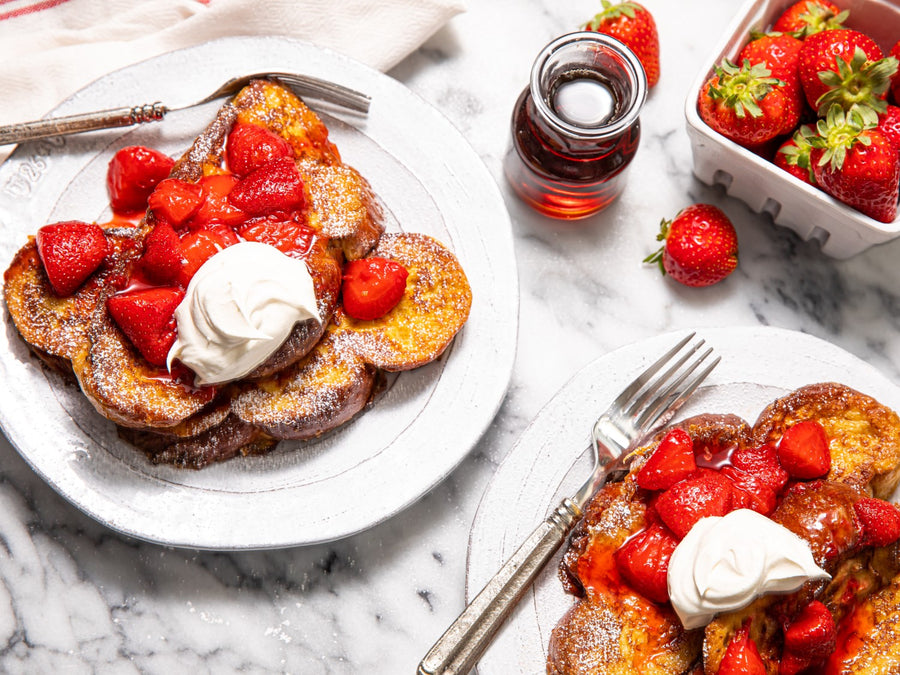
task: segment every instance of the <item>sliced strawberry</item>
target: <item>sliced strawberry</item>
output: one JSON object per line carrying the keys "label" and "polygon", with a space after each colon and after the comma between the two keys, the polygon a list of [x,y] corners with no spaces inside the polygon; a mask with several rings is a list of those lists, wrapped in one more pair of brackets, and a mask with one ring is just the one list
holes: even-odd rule
{"label": "sliced strawberry", "polygon": [[785,431],[777,446],[777,455],[781,464],[791,477],[808,480],[825,476],[830,471],[831,461],[828,437],[823,427],[816,420],[807,420],[793,425]]}
{"label": "sliced strawberry", "polygon": [[228,199],[228,195],[240,179],[232,174],[215,174],[202,177],[199,182],[202,192],[203,203],[188,223],[189,228],[194,229],[216,223],[234,226],[244,222],[249,217],[244,212],[230,203]]}
{"label": "sliced strawberry", "polygon": [[167,222],[163,221],[156,224],[154,228],[146,235],[141,260],[142,269],[149,279],[155,283],[162,284],[170,284],[177,281],[184,261],[181,250],[181,241],[172,226]]}
{"label": "sliced strawberry", "polygon": [[650,600],[661,603],[668,601],[667,574],[669,560],[678,543],[674,536],[662,524],[653,524],[630,538],[616,551],[614,555],[618,571],[633,589]]}
{"label": "sliced strawberry", "polygon": [[185,293],[180,289],[172,287],[153,287],[135,291],[131,291],[110,296],[107,301],[107,307],[111,316],[147,361],[156,366],[165,366],[167,355],[176,338],[176,326],[174,311],[183,298]]}
{"label": "sliced strawberry", "polygon": [[160,182],[148,198],[148,206],[158,220],[165,221],[176,227],[186,221],[194,215],[200,207],[202,202],[201,189],[199,185],[172,178],[168,178]]}
{"label": "sliced strawberry", "polygon": [[641,468],[636,476],[636,480],[639,487],[651,490],[662,490],[670,488],[676,483],[686,478],[695,472],[698,467],[694,456],[692,439],[683,429],[673,428],[663,438],[660,443]]}
{"label": "sliced strawberry", "polygon": [[228,196],[228,202],[251,216],[266,215],[278,212],[289,212],[296,209],[301,209],[305,204],[304,184],[293,161],[288,158],[280,158],[269,162],[251,173],[234,186]]}
{"label": "sliced strawberry", "polygon": [[248,123],[236,123],[229,134],[226,149],[228,166],[231,171],[240,176],[248,175],[270,161],[282,157],[293,158],[293,150],[286,140],[263,127]]}
{"label": "sliced strawberry", "polygon": [[789,474],[780,464],[775,446],[768,443],[760,446],[739,448],[734,451],[731,458],[732,466],[755,476],[772,491],[777,494],[783,490],[789,478]]}
{"label": "sliced strawberry", "polygon": [[863,497],[854,503],[854,509],[861,523],[863,532],[861,539],[862,545],[878,547],[887,546],[900,538],[900,511],[892,504],[880,499],[869,497]]}
{"label": "sliced strawberry", "polygon": [[238,233],[243,239],[267,244],[273,246],[289,256],[303,258],[309,253],[316,236],[315,231],[307,225],[296,218],[286,218],[274,216],[259,217],[251,219],[238,228]]}
{"label": "sliced strawberry", "polygon": [[704,517],[723,516],[732,510],[733,490],[731,482],[717,471],[707,470],[698,476],[681,481],[660,494],[655,503],[655,507],[662,520],[679,539],[683,538],[698,520]]}
{"label": "sliced strawberry", "polygon": [[791,652],[784,652],[779,665],[778,675],[797,675],[809,668],[814,663],[810,658],[799,656]]}
{"label": "sliced strawberry", "polygon": [[103,229],[97,224],[78,221],[66,221],[44,226],[37,231],[36,240],[38,252],[53,290],[60,296],[68,296],[75,292],[81,285],[101,264],[107,255],[108,245]]}
{"label": "sliced strawberry", "polygon": [[385,315],[399,303],[405,292],[408,271],[400,263],[380,257],[372,257],[349,262],[344,268],[342,287],[343,307],[348,315],[359,320],[373,320]]}
{"label": "sliced strawberry", "polygon": [[721,473],[733,483],[732,505],[733,509],[743,508],[750,509],[767,516],[774,511],[776,504],[776,493],[758,476],[733,466],[726,466],[721,469]]}
{"label": "sliced strawberry", "polygon": [[744,624],[732,637],[722,658],[717,675],[766,675],[767,671],[763,661],[754,642],[749,635],[750,620],[748,619]]}
{"label": "sliced strawberry", "polygon": [[237,235],[230,228],[220,225],[211,225],[211,226],[188,232],[181,240],[180,248],[182,257],[185,261],[178,275],[178,281],[183,287],[187,287],[191,279],[199,268],[213,255],[223,249],[239,242]]}
{"label": "sliced strawberry", "polygon": [[130,146],[121,149],[115,154],[108,165],[107,184],[111,207],[116,213],[133,213],[145,210],[147,205],[147,199],[158,183],[168,176],[174,164],[173,159],[158,151],[141,146]]}
{"label": "sliced strawberry", "polygon": [[785,651],[800,657],[809,659],[813,662],[823,660],[833,652],[835,647],[836,629],[834,620],[830,612],[822,602],[815,600],[805,606],[800,613],[787,627],[784,632],[784,643]]}

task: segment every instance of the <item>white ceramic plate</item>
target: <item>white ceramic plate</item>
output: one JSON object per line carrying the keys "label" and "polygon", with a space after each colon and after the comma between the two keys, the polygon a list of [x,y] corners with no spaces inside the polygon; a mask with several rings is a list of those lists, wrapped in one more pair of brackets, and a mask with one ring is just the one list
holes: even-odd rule
{"label": "white ceramic plate", "polygon": [[[368,93],[373,98],[367,118],[318,104],[345,161],[365,174],[385,205],[390,229],[424,232],[444,241],[458,256],[471,283],[474,299],[469,321],[438,362],[398,376],[387,393],[369,411],[336,432],[313,442],[285,442],[265,457],[239,458],[198,472],[151,466],[140,452],[118,439],[114,426],[98,416],[77,389],[41,369],[10,325],[0,336],[0,422],[8,438],[32,467],[62,495],[99,521],[134,537],[176,546],[219,549],[271,548],[328,541],[357,532],[384,520],[417,499],[445,477],[472,448],[496,414],[511,377],[517,331],[518,291],[510,222],[498,188],[478,156],[444,117],[393,79],[356,62],[305,43],[279,38],[228,38],[153,59],[103,77],[68,100],[51,114],[60,115],[160,100],[171,106],[201,98],[232,76],[263,71],[293,71],[330,79]],[[104,180],[107,162],[118,147],[142,143],[178,156],[215,115],[220,102],[170,115],[165,121],[130,131],[101,132],[25,144],[0,169],[0,258],[5,266],[30,233],[54,219],[102,219],[107,201]]]}
{"label": "white ceramic plate", "polygon": [[[671,333],[624,347],[596,360],[571,379],[530,424],[495,474],[479,505],[470,536],[467,575],[467,597],[471,599],[541,520],[584,481],[590,470],[589,456],[580,454],[589,444],[589,430],[595,419],[633,378],[675,342],[679,336]],[[699,332],[723,359],[707,382],[678,414],[680,418],[703,412],[739,414],[752,424],[767,403],[790,390],[806,384],[835,380],[868,394],[896,410],[900,410],[900,389],[868,364],[829,343],[802,333],[763,327],[724,329],[704,329]],[[479,664],[479,675],[499,675],[507,673],[544,673],[549,633],[575,599],[564,592],[556,574],[561,550],[529,590]]]}

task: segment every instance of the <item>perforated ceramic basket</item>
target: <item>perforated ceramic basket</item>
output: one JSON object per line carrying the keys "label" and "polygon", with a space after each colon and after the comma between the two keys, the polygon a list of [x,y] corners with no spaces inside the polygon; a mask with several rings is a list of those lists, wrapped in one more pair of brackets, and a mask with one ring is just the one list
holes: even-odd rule
{"label": "perforated ceramic basket", "polygon": [[[723,186],[728,194],[744,202],[756,212],[769,214],[775,223],[792,229],[804,240],[819,240],[823,253],[836,258],[849,258],[872,246],[900,236],[900,215],[891,223],[881,223],[836,200],[822,191],[806,184],[762,158],[713,131],[699,117],[696,104],[700,89],[722,58],[735,59],[752,32],[766,30],[794,0],[749,0],[734,20],[722,41],[708,57],[687,96],[685,110],[688,134],[691,142],[695,175],[706,184]],[[834,0],[836,5],[851,12],[846,26],[868,34],[887,53],[900,36],[900,0]]]}

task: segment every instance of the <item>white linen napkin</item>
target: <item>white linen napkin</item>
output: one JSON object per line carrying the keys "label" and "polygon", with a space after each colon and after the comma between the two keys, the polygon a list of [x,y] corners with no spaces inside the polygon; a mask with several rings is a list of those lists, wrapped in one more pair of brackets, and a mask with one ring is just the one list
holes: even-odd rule
{"label": "white linen napkin", "polygon": [[[6,0],[0,3],[0,125],[37,119],[74,92],[108,72],[166,52],[233,35],[277,35],[296,38],[334,49],[378,69],[387,70],[408,55],[456,14],[464,10],[464,0],[156,0],[145,2],[130,0]],[[0,146],[0,163],[8,156],[11,146]]]}

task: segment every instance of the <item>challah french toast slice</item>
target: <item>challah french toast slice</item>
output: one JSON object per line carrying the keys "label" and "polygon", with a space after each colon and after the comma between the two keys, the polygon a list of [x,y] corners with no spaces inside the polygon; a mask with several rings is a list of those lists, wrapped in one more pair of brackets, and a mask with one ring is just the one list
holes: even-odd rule
{"label": "challah french toast slice", "polygon": [[554,627],[549,644],[547,672],[552,675],[601,673],[613,675],[628,675],[638,672],[656,675],[681,675],[689,671],[699,656],[702,636],[701,631],[685,631],[671,607],[646,598],[623,581],[617,571],[614,555],[623,542],[648,525],[647,503],[635,497],[638,489],[631,474],[621,482],[607,484],[594,497],[576,528],[560,566],[560,577],[566,589],[580,597]]}
{"label": "challah french toast slice", "polygon": [[[614,598],[636,594],[622,579],[615,563],[596,565],[595,560],[615,560],[617,546],[607,523],[643,507],[646,523],[632,518],[635,528],[625,534],[632,538],[658,523],[658,493],[648,497],[645,490],[608,486],[596,496],[573,535],[559,571],[565,588],[581,598],[552,632],[548,662],[549,673],[692,672],[718,673],[722,657],[735,634],[747,625],[770,674],[778,673],[781,660],[784,622],[815,597],[821,600],[839,623],[858,602],[865,604],[870,594],[884,587],[900,570],[896,544],[883,548],[861,547],[854,511],[854,502],[867,495],[868,482],[874,481],[881,491],[891,491],[895,466],[882,457],[897,457],[897,417],[893,412],[863,394],[832,382],[803,387],[774,402],[762,413],[752,430],[739,419],[702,416],[678,424],[691,435],[695,454],[712,458],[714,467],[739,448],[753,448],[764,442],[777,442],[786,427],[806,419],[818,419],[828,431],[834,458],[831,472],[821,480],[800,483],[786,492],[770,517],[809,541],[817,562],[833,574],[831,582],[809,582],[800,591],[784,596],[766,594],[741,610],[720,615],[703,630],[684,631],[677,618],[663,627],[655,617],[650,627],[635,613],[617,606]],[[645,458],[655,452],[665,431],[637,452]],[[659,670],[656,663],[682,655],[674,669]],[[645,462],[636,459],[624,485],[633,480]],[[669,604],[648,603],[656,608],[647,616],[655,616]],[[680,640],[654,641],[654,635],[677,636]],[[854,672],[839,667],[832,672]]]}
{"label": "challah french toast slice", "polygon": [[115,227],[105,230],[110,251],[101,268],[72,295],[61,298],[53,292],[40,260],[34,236],[19,250],[4,275],[4,297],[10,316],[20,335],[39,357],[60,372],[71,374],[71,359],[87,348],[89,341],[87,334],[96,311],[126,278],[127,266],[140,255],[140,232],[134,228]]}
{"label": "challah french toast slice", "polygon": [[[900,574],[884,587],[868,596],[854,607],[852,612],[844,621],[837,637],[837,646],[834,653],[825,663],[821,670],[828,675],[851,673],[855,675],[900,675]],[[891,555],[898,555],[896,547],[892,547]]]}
{"label": "challah french toast slice", "polygon": [[837,383],[818,383],[800,388],[775,401],[761,413],[753,429],[753,441],[759,444],[776,440],[792,425],[803,420],[814,419],[822,425],[828,436],[832,465],[827,479],[852,485],[865,490],[880,498],[887,498],[894,492],[900,479],[900,419],[896,413],[869,396]]}

